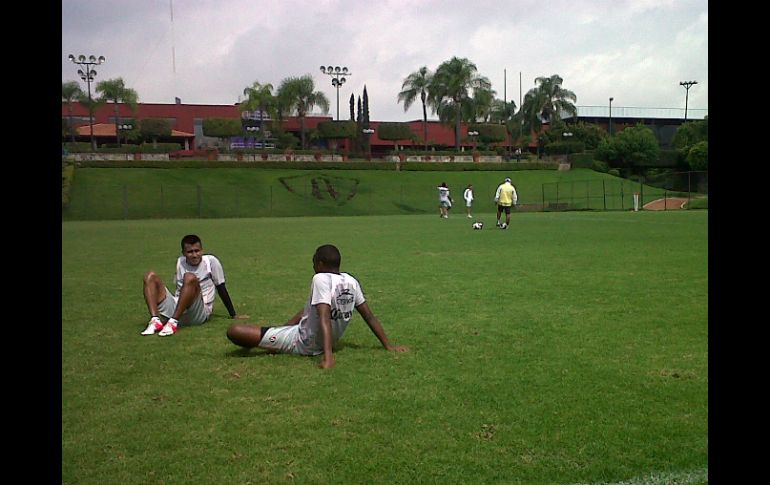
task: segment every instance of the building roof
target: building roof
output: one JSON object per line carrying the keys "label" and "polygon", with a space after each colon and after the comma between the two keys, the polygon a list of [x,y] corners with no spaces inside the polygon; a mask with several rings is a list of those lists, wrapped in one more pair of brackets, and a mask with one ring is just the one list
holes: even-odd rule
{"label": "building roof", "polygon": [[[115,125],[107,123],[97,123],[93,125],[93,133],[94,137],[116,137]],[[195,134],[173,129],[171,131],[171,137],[190,138],[194,138]],[[78,136],[90,136],[91,132],[90,129],[90,125],[85,125],[77,127]]]}

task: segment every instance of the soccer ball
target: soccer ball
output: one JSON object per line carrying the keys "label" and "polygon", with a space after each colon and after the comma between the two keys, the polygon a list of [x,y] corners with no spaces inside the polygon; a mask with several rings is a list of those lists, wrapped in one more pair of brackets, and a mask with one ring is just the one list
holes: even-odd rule
{"label": "soccer ball", "polygon": [[475,230],[482,230],[483,228],[483,222],[479,221],[472,223],[472,229]]}

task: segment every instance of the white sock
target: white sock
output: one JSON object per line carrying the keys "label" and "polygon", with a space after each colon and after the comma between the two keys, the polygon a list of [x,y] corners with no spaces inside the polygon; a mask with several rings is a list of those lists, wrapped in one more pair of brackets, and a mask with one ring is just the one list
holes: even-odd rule
{"label": "white sock", "polygon": [[170,323],[174,326],[178,326],[179,324],[179,323],[176,319],[172,318],[168,318],[170,319],[166,322],[169,323]]}

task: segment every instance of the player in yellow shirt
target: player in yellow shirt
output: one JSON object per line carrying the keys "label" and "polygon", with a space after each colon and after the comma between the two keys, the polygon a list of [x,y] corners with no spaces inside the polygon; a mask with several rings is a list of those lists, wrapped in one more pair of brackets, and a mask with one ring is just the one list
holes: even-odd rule
{"label": "player in yellow shirt", "polygon": [[[496,225],[502,229],[507,229],[510,224],[510,215],[511,207],[516,205],[518,198],[516,190],[512,184],[510,178],[505,178],[504,182],[498,186],[495,195],[495,202],[497,205],[497,223]],[[506,221],[501,223],[501,217],[503,210],[506,215]]]}

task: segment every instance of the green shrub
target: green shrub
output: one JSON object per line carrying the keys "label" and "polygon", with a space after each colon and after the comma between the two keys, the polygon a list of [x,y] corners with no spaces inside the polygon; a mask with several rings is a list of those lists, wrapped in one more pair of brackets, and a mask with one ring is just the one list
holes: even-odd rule
{"label": "green shrub", "polygon": [[588,168],[593,169],[594,160],[594,156],[593,151],[588,151],[586,152],[570,154],[569,158],[572,168]]}
{"label": "green shrub", "polygon": [[701,141],[692,146],[687,155],[687,161],[692,170],[697,171],[704,171],[708,170],[708,141]]}
{"label": "green shrub", "polygon": [[590,168],[595,171],[603,173],[607,173],[610,169],[609,168],[609,164],[606,162],[598,160],[593,160]]}

